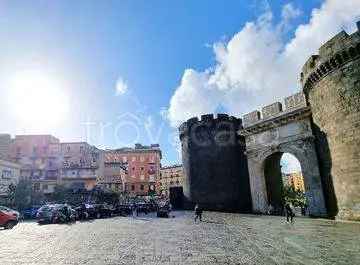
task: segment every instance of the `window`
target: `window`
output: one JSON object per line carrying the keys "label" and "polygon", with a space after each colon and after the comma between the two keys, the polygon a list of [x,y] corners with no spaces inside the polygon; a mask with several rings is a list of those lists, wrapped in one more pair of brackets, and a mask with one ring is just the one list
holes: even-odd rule
{"label": "window", "polygon": [[170,181],[170,185],[173,185],[175,183],[172,181]]}
{"label": "window", "polygon": [[145,176],[144,175],[140,175],[140,180],[144,180],[145,178]]}
{"label": "window", "polygon": [[131,185],[131,190],[134,191],[135,189],[135,185]]}
{"label": "window", "polygon": [[134,172],[136,168],[134,167],[132,169]]}
{"label": "window", "polygon": [[179,180],[178,181],[177,179],[176,184],[179,184]]}
{"label": "window", "polygon": [[143,183],[140,187],[141,190],[144,190],[144,186]]}
{"label": "window", "polygon": [[44,189],[42,190],[47,190],[48,189],[48,185],[47,184],[43,184],[42,188]]}
{"label": "window", "polygon": [[140,162],[144,162],[145,161],[145,157],[144,156],[140,156]]}
{"label": "window", "polygon": [[145,170],[144,169],[144,167],[141,167],[141,171]]}
{"label": "window", "polygon": [[16,153],[19,154],[21,153],[21,147],[17,147],[16,149]]}
{"label": "window", "polygon": [[67,146],[67,152],[70,152],[70,146]]}
{"label": "window", "polygon": [[135,162],[136,161],[136,157],[134,155],[132,158],[132,162]]}
{"label": "window", "polygon": [[9,170],[3,170],[2,173],[2,178],[4,179],[8,179],[12,177],[12,172]]}
{"label": "window", "polygon": [[162,183],[160,181],[159,186],[162,186]]}
{"label": "window", "polygon": [[122,159],[125,164],[127,161],[127,157],[123,157]]}
{"label": "window", "polygon": [[34,191],[39,191],[40,189],[40,183],[35,183],[33,187]]}

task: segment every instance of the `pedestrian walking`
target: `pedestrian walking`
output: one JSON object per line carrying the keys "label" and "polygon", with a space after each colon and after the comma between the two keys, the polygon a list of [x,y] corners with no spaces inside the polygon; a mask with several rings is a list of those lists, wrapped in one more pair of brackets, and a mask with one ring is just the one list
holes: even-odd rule
{"label": "pedestrian walking", "polygon": [[134,202],[132,205],[132,216],[134,217],[138,215],[137,206]]}
{"label": "pedestrian walking", "polygon": [[195,224],[198,218],[199,219],[201,223],[202,219],[202,210],[198,204],[196,204],[195,209]]}
{"label": "pedestrian walking", "polygon": [[291,203],[286,203],[285,206],[285,210],[287,222],[289,222],[289,219],[292,224],[294,220],[293,219],[295,215],[293,210],[292,207]]}

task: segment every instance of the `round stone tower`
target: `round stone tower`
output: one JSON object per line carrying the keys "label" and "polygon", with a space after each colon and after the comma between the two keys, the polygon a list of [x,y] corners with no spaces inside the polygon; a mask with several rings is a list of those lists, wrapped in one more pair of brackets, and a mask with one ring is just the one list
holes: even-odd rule
{"label": "round stone tower", "polygon": [[182,148],[182,153],[183,167],[185,176],[184,187],[184,195],[186,208],[191,208],[195,203],[199,203],[202,208],[209,210],[241,212],[247,212],[251,211],[251,201],[248,172],[247,161],[245,154],[245,140],[236,134],[241,125],[241,120],[224,114],[218,114],[216,119],[211,113],[207,115],[202,115],[200,120],[193,118],[182,124],[179,129]]}
{"label": "round stone tower", "polygon": [[338,34],[326,43],[320,47],[318,55],[311,56],[303,67],[301,75],[301,83],[308,102],[311,107],[313,119],[313,130],[315,135],[322,179],[324,185],[329,215],[342,219],[355,220],[360,220],[360,31],[360,23],[357,22],[358,30],[350,35],[343,31]]}

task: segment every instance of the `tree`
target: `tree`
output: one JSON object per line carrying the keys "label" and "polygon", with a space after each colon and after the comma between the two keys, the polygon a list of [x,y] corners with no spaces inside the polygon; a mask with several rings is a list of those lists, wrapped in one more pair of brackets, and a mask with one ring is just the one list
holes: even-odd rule
{"label": "tree", "polygon": [[23,179],[25,180],[20,180],[16,187],[14,195],[14,206],[21,211],[30,206],[31,201],[32,185],[30,180]]}
{"label": "tree", "polygon": [[62,203],[66,202],[67,198],[67,194],[69,193],[69,189],[62,185],[56,185],[54,189],[54,191],[51,196],[51,199],[56,202],[61,203]]}
{"label": "tree", "polygon": [[296,189],[292,186],[286,185],[283,188],[283,197],[285,202],[289,202],[293,204],[295,206],[304,207],[306,204],[306,199],[305,195],[302,191],[298,190],[294,190]]}
{"label": "tree", "polygon": [[8,186],[7,195],[8,193],[7,204],[10,205],[12,207],[14,207],[15,194],[16,190],[16,185],[12,183]]}

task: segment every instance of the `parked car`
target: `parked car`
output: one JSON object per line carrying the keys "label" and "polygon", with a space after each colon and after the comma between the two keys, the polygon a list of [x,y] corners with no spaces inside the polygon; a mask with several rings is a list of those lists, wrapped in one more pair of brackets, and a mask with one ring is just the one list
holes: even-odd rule
{"label": "parked car", "polygon": [[147,214],[151,212],[152,210],[152,205],[150,203],[140,202],[142,203],[137,203],[136,206],[136,213],[137,215],[141,213]]}
{"label": "parked car", "polygon": [[42,206],[37,212],[36,218],[38,223],[53,223],[54,213],[55,209],[57,206],[57,204],[49,204]]}
{"label": "parked car", "polygon": [[40,206],[34,206],[30,207],[22,211],[22,217],[25,219],[35,219],[37,214],[37,211],[42,207]]}
{"label": "parked car", "polygon": [[114,207],[113,213],[116,215],[127,216],[131,214],[132,213],[132,209],[131,205],[123,204],[119,204]]}
{"label": "parked car", "polygon": [[61,223],[75,221],[77,216],[75,210],[68,205],[66,204],[48,204],[50,205],[45,205],[40,208],[37,213],[37,219],[38,223]]}
{"label": "parked car", "polygon": [[110,217],[112,216],[113,208],[105,204],[95,204],[94,206],[96,214],[96,218],[103,218]]}
{"label": "parked car", "polygon": [[77,212],[77,216],[79,220],[84,220],[89,219],[96,218],[96,211],[94,206],[90,204],[82,203],[84,204],[82,204],[75,208],[76,212]]}
{"label": "parked car", "polygon": [[6,229],[11,229],[18,224],[19,220],[19,216],[20,216],[19,212],[16,211],[12,209],[8,208],[4,206],[0,206],[0,227],[4,227]]}
{"label": "parked car", "polygon": [[77,214],[75,209],[74,209],[70,206],[66,204],[61,204],[61,205],[56,206],[53,212],[53,218],[52,223],[60,223],[75,222],[77,219]]}

